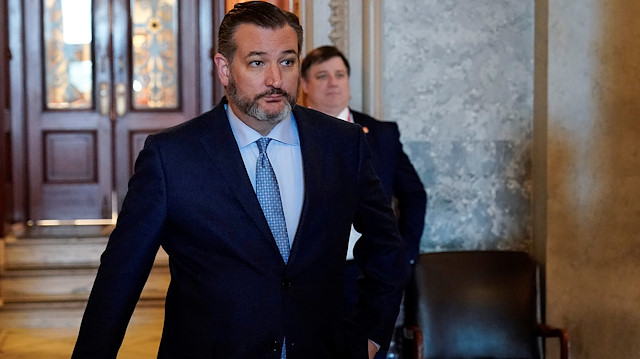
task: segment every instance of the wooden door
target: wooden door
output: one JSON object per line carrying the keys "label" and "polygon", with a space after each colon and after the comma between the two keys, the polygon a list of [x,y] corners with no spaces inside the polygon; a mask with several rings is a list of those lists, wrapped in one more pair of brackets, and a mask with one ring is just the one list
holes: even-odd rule
{"label": "wooden door", "polygon": [[155,0],[26,0],[25,8],[26,67],[27,139],[28,161],[28,217],[37,224],[93,224],[110,223],[115,219],[119,204],[125,193],[135,159],[148,134],[187,120],[200,112],[199,97],[198,1]]}

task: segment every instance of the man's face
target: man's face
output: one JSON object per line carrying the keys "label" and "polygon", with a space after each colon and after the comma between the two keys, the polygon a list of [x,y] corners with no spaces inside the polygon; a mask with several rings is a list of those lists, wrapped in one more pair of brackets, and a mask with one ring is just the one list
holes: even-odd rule
{"label": "man's face", "polygon": [[306,96],[307,104],[310,107],[334,116],[338,115],[342,110],[348,106],[350,98],[350,89],[348,72],[346,66],[340,57],[333,57],[324,62],[314,64],[308,69],[306,77],[302,78],[302,89]]}
{"label": "man's face", "polygon": [[268,29],[248,24],[242,24],[237,29],[234,37],[237,47],[233,62],[229,64],[222,56],[222,60],[216,54],[216,63],[219,69],[220,80],[225,87],[230,105],[238,117],[250,126],[256,124],[262,127],[267,124],[257,124],[256,120],[269,123],[271,128],[290,113],[292,105],[296,104],[299,84],[299,65],[297,35],[294,29],[289,26],[278,29]]}

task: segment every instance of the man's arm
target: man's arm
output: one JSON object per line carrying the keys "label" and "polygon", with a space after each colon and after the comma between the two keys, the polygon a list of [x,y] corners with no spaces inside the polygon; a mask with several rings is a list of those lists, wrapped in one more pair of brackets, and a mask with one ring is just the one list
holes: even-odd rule
{"label": "man's arm", "polygon": [[401,236],[405,243],[409,262],[413,263],[416,259],[418,255],[420,242],[424,229],[427,200],[427,195],[422,182],[410,160],[403,150],[400,140],[400,135],[397,124],[393,123],[394,133],[393,139],[397,156],[394,171],[393,189],[395,197],[397,201],[398,219],[398,225]]}
{"label": "man's arm", "polygon": [[101,257],[101,263],[84,314],[72,358],[79,359],[115,358],[124,337],[127,326],[149,274],[159,247],[160,235],[166,213],[166,198],[163,175],[157,148],[148,140],[137,161],[135,173],[129,183],[129,190],[125,199],[117,224]]}
{"label": "man's arm", "polygon": [[[354,228],[363,234],[354,249],[354,259],[363,273],[363,277],[358,281],[360,295],[352,319],[361,332],[383,348],[387,347],[390,341],[398,311],[403,289],[408,273],[403,243],[400,237],[392,208],[372,165],[370,152],[363,132],[359,130],[360,150],[359,185],[359,196],[360,200],[354,220]],[[372,342],[368,345],[371,350]]]}

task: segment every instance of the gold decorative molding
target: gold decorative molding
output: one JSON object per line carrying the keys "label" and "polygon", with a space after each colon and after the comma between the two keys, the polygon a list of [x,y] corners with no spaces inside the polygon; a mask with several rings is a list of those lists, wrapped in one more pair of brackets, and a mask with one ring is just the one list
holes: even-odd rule
{"label": "gold decorative molding", "polygon": [[331,14],[329,19],[332,29],[329,37],[333,44],[339,49],[348,57],[349,55],[349,31],[348,27],[349,7],[348,0],[331,0],[329,4],[331,10]]}

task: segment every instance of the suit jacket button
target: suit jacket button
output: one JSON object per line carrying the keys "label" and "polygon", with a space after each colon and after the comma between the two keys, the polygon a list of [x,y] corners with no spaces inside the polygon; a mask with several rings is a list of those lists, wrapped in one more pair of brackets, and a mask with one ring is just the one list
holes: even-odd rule
{"label": "suit jacket button", "polygon": [[282,288],[285,289],[290,288],[292,287],[292,283],[291,280],[287,279],[283,279],[281,285]]}
{"label": "suit jacket button", "polygon": [[274,340],[272,347],[272,350],[275,352],[277,352],[281,347],[278,342],[277,340]]}

